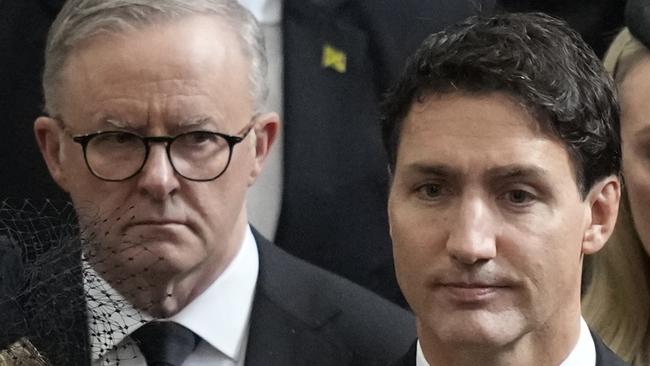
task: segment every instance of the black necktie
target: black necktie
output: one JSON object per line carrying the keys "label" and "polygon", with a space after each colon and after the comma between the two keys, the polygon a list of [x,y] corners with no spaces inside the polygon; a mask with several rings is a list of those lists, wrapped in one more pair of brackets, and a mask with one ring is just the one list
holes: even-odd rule
{"label": "black necktie", "polygon": [[146,324],[134,332],[131,336],[137,343],[149,366],[181,366],[185,360],[196,347],[200,338],[190,330],[179,324],[172,322],[166,322],[154,321]]}

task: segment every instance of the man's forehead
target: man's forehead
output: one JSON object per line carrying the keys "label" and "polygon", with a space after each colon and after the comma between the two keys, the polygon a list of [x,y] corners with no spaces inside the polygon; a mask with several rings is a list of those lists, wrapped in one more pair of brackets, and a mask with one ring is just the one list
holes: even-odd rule
{"label": "man's forehead", "polygon": [[153,14],[145,20],[139,19],[114,17],[108,18],[110,14],[97,13],[94,18],[78,20],[80,24],[73,30],[77,33],[67,35],[65,46],[70,54],[76,50],[90,46],[95,43],[105,43],[112,39],[129,39],[135,36],[159,35],[166,33],[177,33],[188,25],[195,26],[193,31],[202,30],[211,33],[211,37],[197,37],[197,40],[210,42],[225,35],[232,35],[238,39],[235,27],[231,21],[220,15],[195,13],[191,14]]}
{"label": "man's forehead", "polygon": [[522,150],[534,147],[541,141],[557,141],[552,137],[540,132],[537,121],[527,112],[510,102],[499,98],[479,98],[451,97],[446,99],[430,100],[423,102],[419,107],[413,107],[411,112],[405,118],[400,137],[400,148],[415,149],[425,148],[430,150],[452,152],[462,149],[471,152],[479,148],[495,151],[514,149]]}
{"label": "man's forehead", "polygon": [[[531,143],[531,149],[538,141],[548,141],[563,146],[565,142],[545,129],[546,123],[541,120],[516,98],[506,93],[498,92],[474,94],[476,93],[453,93],[428,95],[413,102],[401,127],[400,142],[409,141],[413,143],[408,148],[421,146],[435,150],[462,149],[473,150],[464,145],[471,144],[476,148],[481,147],[490,151],[498,151],[509,147],[523,149],[527,143]],[[456,145],[447,145],[442,142],[456,143]]]}
{"label": "man's forehead", "polygon": [[433,176],[456,180],[474,179],[486,182],[494,182],[508,180],[552,180],[566,177],[570,177],[574,180],[575,175],[573,165],[570,157],[566,150],[558,142],[547,139],[540,139],[533,141],[523,141],[505,140],[498,146],[486,146],[487,144],[474,144],[468,143],[462,146],[451,140],[442,139],[437,141],[430,141],[430,145],[406,146],[407,142],[400,149],[395,170],[396,174],[404,173],[413,176]]}
{"label": "man's forehead", "polygon": [[541,131],[540,124],[528,111],[515,100],[507,95],[497,93],[488,95],[448,95],[431,97],[414,106],[405,120],[398,148],[396,170],[419,175],[432,175],[458,178],[472,176],[483,180],[514,179],[540,179],[562,173],[571,177],[575,176],[571,157],[561,139]]}
{"label": "man's forehead", "polygon": [[[151,29],[136,30],[132,38],[121,35],[96,38],[87,45],[72,52],[63,71],[63,80],[60,91],[64,97],[60,108],[63,115],[76,114],[73,118],[97,124],[108,119],[119,121],[136,128],[153,121],[161,121],[166,124],[183,125],[195,123],[199,115],[208,116],[215,122],[224,122],[235,100],[246,101],[250,100],[248,63],[236,45],[238,41],[232,32],[224,39],[206,31],[215,29],[212,17],[200,17],[198,23],[171,24],[175,28],[162,31]],[[148,43],[154,39],[161,48]]]}
{"label": "man's forehead", "polygon": [[[184,57],[178,57],[178,65],[194,64],[222,56],[233,56],[236,52],[243,53],[239,38],[228,23],[218,17],[212,16],[197,15],[178,19],[132,27],[122,30],[100,30],[82,39],[71,42],[66,62],[84,60],[90,58],[96,63],[100,60],[107,64],[119,62],[140,61],[141,64],[158,61],[153,57],[142,57],[155,55],[168,60],[177,54],[173,52],[178,52]],[[116,53],[117,48],[128,52]],[[99,53],[102,57],[91,57]],[[218,55],[213,54],[217,51]]]}

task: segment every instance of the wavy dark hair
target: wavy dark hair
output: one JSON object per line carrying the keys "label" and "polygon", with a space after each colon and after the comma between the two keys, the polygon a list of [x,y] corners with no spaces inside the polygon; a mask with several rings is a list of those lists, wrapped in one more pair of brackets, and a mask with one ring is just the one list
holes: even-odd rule
{"label": "wavy dark hair", "polygon": [[382,107],[382,125],[384,142],[392,172],[396,161],[403,121],[409,112],[411,105],[427,96],[454,93],[485,94],[496,92],[506,93],[523,105],[539,124],[540,130],[563,142],[575,166],[578,188],[583,197],[596,182],[605,177],[620,174],[620,113],[613,83],[592,49],[563,21],[541,13],[506,13],[487,17],[471,17],[440,32],[430,35],[408,62],[398,82],[386,95]]}

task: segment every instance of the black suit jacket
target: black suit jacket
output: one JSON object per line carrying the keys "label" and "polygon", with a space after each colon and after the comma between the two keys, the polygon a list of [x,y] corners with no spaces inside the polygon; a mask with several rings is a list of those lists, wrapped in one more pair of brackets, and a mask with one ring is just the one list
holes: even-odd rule
{"label": "black suit jacket", "polygon": [[[405,305],[395,279],[386,208],[388,183],[387,160],[381,141],[378,108],[382,95],[397,78],[407,57],[416,49],[427,35],[477,12],[491,10],[493,1],[475,0],[464,1],[420,0],[285,0],[283,9],[284,99],[284,183],[281,212],[274,242],[292,254],[339,274],[394,301]],[[331,46],[346,56],[346,71],[342,72],[322,65],[325,44]]]}
{"label": "black suit jacket", "polygon": [[[596,352],[596,366],[631,366],[622,360],[602,342],[600,338],[592,332],[592,336],[594,341]],[[400,360],[391,366],[416,366],[416,343],[413,343],[406,355]]]}
{"label": "black suit jacket", "polygon": [[[252,310],[245,366],[354,366],[384,365],[401,357],[415,339],[415,324],[411,313],[346,280],[289,255],[269,242],[254,231],[259,250],[260,266]],[[3,326],[0,330],[0,349],[23,336],[27,337],[54,366],[85,366],[90,364],[85,299],[78,270],[68,270],[78,267],[79,252],[70,247],[69,255],[62,261],[52,261],[52,266],[39,266],[38,274],[30,277],[33,290],[18,303],[8,303],[0,296],[0,319]],[[21,271],[8,270],[17,266],[2,267],[0,285],[23,288],[24,284],[14,285]],[[16,252],[12,251],[2,258],[2,264],[17,262]],[[29,324],[14,321],[23,318],[23,314],[11,315],[7,310],[22,311]]]}
{"label": "black suit jacket", "polygon": [[384,365],[399,358],[408,348],[415,338],[415,325],[411,314],[381,298],[369,291],[289,255],[270,243],[255,232],[260,256],[260,271],[253,306],[245,366],[334,366],[357,365],[361,366]]}
{"label": "black suit jacket", "polygon": [[592,332],[592,336],[594,340],[596,351],[596,357],[597,359],[596,366],[631,366],[621,359],[606,345],[603,342],[596,334]]}

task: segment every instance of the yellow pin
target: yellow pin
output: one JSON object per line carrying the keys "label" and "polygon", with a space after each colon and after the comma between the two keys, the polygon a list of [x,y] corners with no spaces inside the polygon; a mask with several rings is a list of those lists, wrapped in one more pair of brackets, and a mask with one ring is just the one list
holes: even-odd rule
{"label": "yellow pin", "polygon": [[327,43],[323,45],[322,60],[321,64],[323,68],[330,68],[340,73],[345,73],[347,66],[347,56],[344,51],[338,49]]}

